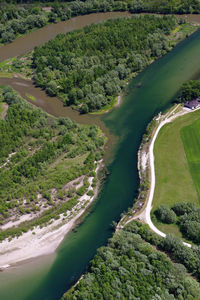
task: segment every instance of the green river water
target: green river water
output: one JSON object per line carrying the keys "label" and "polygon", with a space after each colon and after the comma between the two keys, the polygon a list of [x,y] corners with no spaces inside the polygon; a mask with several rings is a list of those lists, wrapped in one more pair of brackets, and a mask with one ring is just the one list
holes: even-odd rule
{"label": "green river water", "polygon": [[119,220],[120,214],[133,204],[133,200],[137,193],[138,184],[137,159],[137,153],[142,136],[148,123],[155,114],[167,108],[173,100],[182,83],[192,78],[199,78],[200,70],[200,30],[181,43],[172,51],[165,56],[148,67],[145,71],[141,73],[129,84],[128,89],[129,93],[123,100],[122,105],[111,112],[101,117],[103,121],[113,134],[119,137],[118,142],[114,150],[112,163],[107,166],[110,174],[105,183],[97,200],[93,205],[91,209],[91,213],[85,218],[83,223],[66,237],[54,255],[42,257],[14,268],[9,269],[4,272],[0,273],[0,299],[3,300],[55,300],[59,299],[62,295],[81,275],[86,269],[90,260],[94,255],[98,247],[105,244],[107,240],[112,234],[111,224],[113,220]]}

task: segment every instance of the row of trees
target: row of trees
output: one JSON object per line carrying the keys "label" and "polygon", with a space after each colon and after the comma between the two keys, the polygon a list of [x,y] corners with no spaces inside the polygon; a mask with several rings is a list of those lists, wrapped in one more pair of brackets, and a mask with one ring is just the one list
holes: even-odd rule
{"label": "row of trees", "polygon": [[131,18],[110,20],[104,23],[93,25],[77,31],[66,34],[59,34],[55,39],[50,41],[41,47],[36,47],[33,54],[34,82],[39,86],[45,89],[49,95],[56,95],[60,97],[66,105],[72,105],[79,109],[82,113],[97,110],[109,103],[112,99],[118,95],[127,78],[132,73],[143,70],[153,58],[163,56],[170,48],[167,36],[176,25],[176,21],[175,17],[162,17],[147,15]]}
{"label": "row of trees", "polygon": [[[148,243],[143,241],[141,237],[140,231],[144,233],[148,234],[148,229],[134,222],[120,232],[115,233],[113,237],[109,241],[108,246],[98,249],[97,254],[91,262],[88,272],[83,277],[76,286],[63,296],[63,300],[76,299],[198,299],[200,290],[199,285],[196,281],[187,275],[185,267],[181,264],[172,263],[165,255],[155,249]],[[165,246],[170,245],[171,242],[169,238]]]}

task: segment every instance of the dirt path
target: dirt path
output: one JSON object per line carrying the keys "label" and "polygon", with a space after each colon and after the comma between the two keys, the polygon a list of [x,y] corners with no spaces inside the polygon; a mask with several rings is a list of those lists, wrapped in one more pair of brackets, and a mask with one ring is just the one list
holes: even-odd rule
{"label": "dirt path", "polygon": [[[171,122],[178,117],[182,116],[188,113],[191,113],[199,109],[200,109],[200,107],[195,108],[197,109],[192,110],[186,109],[184,108],[176,113],[174,112],[177,110],[178,106],[176,106],[172,111],[168,113],[162,118],[160,123],[155,132],[150,145],[149,149],[149,153],[150,169],[151,175],[150,186],[149,195],[146,206],[142,211],[141,213],[136,216],[134,216],[127,221],[125,225],[132,221],[133,220],[137,219],[147,224],[148,224],[152,231],[153,231],[157,234],[163,237],[167,237],[165,233],[160,231],[153,223],[151,219],[151,212],[153,199],[154,195],[155,185],[156,180],[155,177],[154,152],[153,154],[154,146],[155,142],[159,132],[164,125]],[[183,244],[191,248],[191,244],[183,242]]]}

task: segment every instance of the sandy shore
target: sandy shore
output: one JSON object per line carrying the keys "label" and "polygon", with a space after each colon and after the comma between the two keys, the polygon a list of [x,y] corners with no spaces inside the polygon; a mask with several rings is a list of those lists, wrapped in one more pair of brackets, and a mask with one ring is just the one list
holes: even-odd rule
{"label": "sandy shore", "polygon": [[[60,214],[60,218],[58,220],[54,220],[51,224],[45,227],[41,228],[39,226],[35,227],[33,231],[29,230],[28,232],[17,238],[14,238],[11,240],[6,239],[0,243],[0,271],[22,261],[39,256],[48,254],[53,253],[62,241],[67,233],[74,227],[77,221],[90,205],[96,197],[98,192],[98,188],[97,187],[94,194],[95,195],[91,197],[86,194],[80,197],[78,204],[71,210],[73,211],[68,211],[66,216]],[[90,185],[88,190],[92,190],[92,185],[93,177],[89,177],[88,182],[89,180]],[[96,172],[97,173],[102,164],[102,161],[97,165]]]}

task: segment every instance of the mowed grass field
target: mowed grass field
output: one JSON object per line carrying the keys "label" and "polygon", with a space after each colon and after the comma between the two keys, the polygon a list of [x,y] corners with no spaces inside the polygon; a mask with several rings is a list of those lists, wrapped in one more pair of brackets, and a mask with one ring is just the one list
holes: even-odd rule
{"label": "mowed grass field", "polygon": [[[152,213],[157,209],[160,204],[165,204],[171,207],[177,202],[194,202],[197,206],[200,205],[199,197],[196,188],[191,171],[191,167],[186,156],[184,145],[182,140],[183,132],[188,127],[196,121],[199,125],[199,138],[197,143],[200,143],[200,111],[200,110],[193,112],[185,115],[176,119],[171,123],[167,124],[160,130],[154,146],[155,166],[156,183],[154,195]],[[154,222],[159,229],[166,233],[170,232],[180,236],[182,235],[176,225],[170,225]],[[195,175],[199,171],[200,174],[200,144],[199,145],[199,167],[195,166]],[[187,135],[191,136],[192,135],[187,132]],[[197,179],[200,186],[200,180]],[[190,148],[190,144],[188,144],[188,148]]]}
{"label": "mowed grass field", "polygon": [[185,151],[190,171],[199,199],[200,199],[200,119],[198,119],[190,125],[188,126],[183,127],[180,132],[181,132],[181,136]]}

